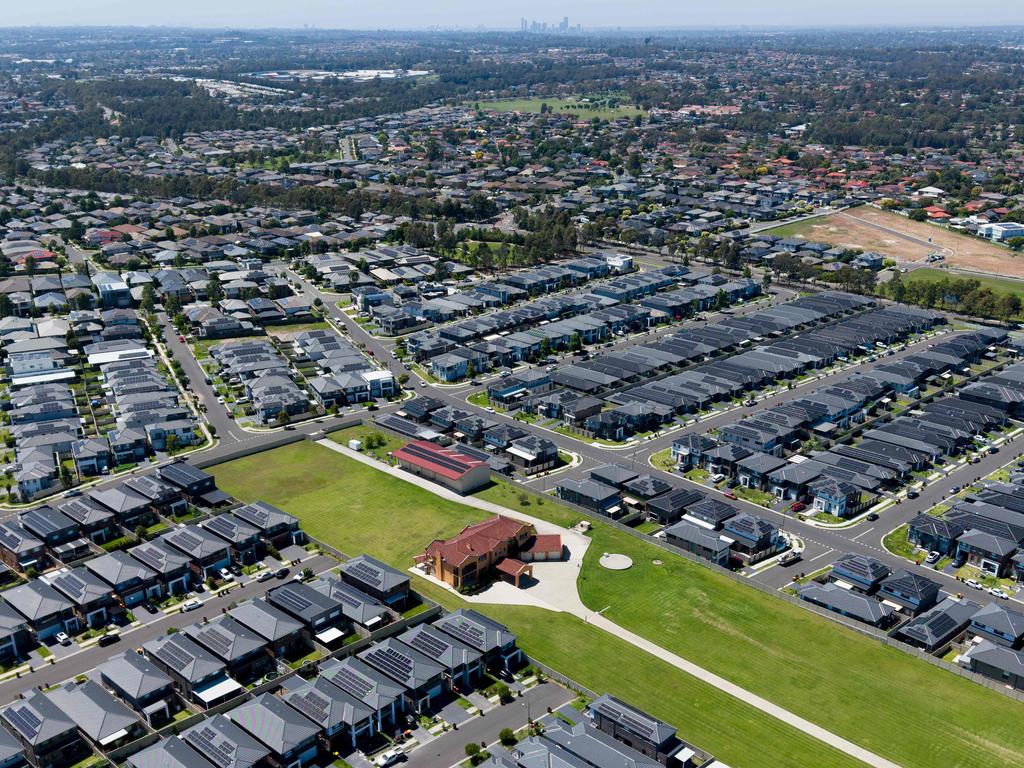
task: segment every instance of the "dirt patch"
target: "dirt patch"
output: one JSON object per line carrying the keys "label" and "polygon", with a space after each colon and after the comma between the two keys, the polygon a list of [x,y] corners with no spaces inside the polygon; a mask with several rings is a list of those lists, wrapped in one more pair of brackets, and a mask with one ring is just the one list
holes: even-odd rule
{"label": "dirt patch", "polygon": [[781,228],[788,236],[800,236],[813,241],[877,252],[901,262],[922,262],[932,253],[942,253],[945,257],[945,265],[951,268],[990,274],[1024,277],[1024,258],[996,244],[925,222],[917,222],[899,215],[868,206],[863,206],[850,210],[811,219]]}
{"label": "dirt patch", "polygon": [[898,215],[868,207],[861,207],[840,215],[878,232],[880,236],[894,237],[903,241],[905,249],[915,245],[923,255],[905,260],[920,260],[935,251],[945,254],[945,264],[950,267],[990,274],[1001,274],[1019,277],[1024,276],[1024,260],[1005,248],[978,238],[924,222],[917,222]]}

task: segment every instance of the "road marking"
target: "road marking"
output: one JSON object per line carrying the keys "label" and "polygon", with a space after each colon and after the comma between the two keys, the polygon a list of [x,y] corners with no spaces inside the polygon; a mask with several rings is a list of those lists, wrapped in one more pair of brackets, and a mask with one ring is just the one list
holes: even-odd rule
{"label": "road marking", "polygon": [[855,536],[851,537],[851,540],[855,541],[859,540],[862,536],[872,532],[873,528],[869,528],[858,534]]}
{"label": "road marking", "polygon": [[835,551],[833,548],[829,548],[824,552],[813,558],[807,561],[809,563],[813,562],[821,558],[826,556]]}

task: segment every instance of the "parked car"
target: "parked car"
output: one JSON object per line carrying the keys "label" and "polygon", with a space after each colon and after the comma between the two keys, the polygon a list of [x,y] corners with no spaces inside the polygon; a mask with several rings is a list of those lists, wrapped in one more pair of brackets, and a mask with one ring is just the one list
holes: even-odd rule
{"label": "parked car", "polygon": [[386,768],[399,762],[403,756],[402,753],[394,749],[390,749],[381,754],[375,759],[373,764],[379,768]]}
{"label": "parked car", "polygon": [[727,498],[732,500],[736,500],[739,498],[738,497],[734,492],[730,491],[726,491],[723,495]]}
{"label": "parked car", "polygon": [[954,494],[959,493],[961,489],[961,485],[956,485],[951,488],[951,492]]}
{"label": "parked car", "polygon": [[802,560],[802,554],[794,551],[788,551],[779,558],[778,563],[781,566],[785,567]]}
{"label": "parked car", "polygon": [[98,638],[97,644],[101,647],[105,647],[119,642],[121,638],[119,632],[108,632]]}
{"label": "parked car", "polygon": [[143,609],[148,613],[152,614],[156,614],[159,610],[151,601],[147,601],[142,604]]}
{"label": "parked car", "polygon": [[968,579],[965,583],[972,588],[980,590],[983,589],[983,585],[975,579]]}
{"label": "parked car", "polygon": [[62,631],[63,632],[58,632],[55,636],[55,640],[63,646],[71,646],[71,639],[67,633]]}
{"label": "parked car", "polygon": [[907,499],[916,499],[921,495],[917,489],[909,489],[907,492]]}
{"label": "parked car", "polygon": [[1009,594],[1003,590],[998,588],[991,588],[987,590],[989,594],[1000,599],[1009,599]]}
{"label": "parked car", "polygon": [[202,603],[198,600],[193,598],[194,599],[189,599],[183,602],[181,610],[183,612],[189,612],[197,609],[201,607]]}
{"label": "parked car", "polygon": [[937,562],[942,556],[940,552],[936,551],[932,551],[926,556],[925,562],[929,564],[933,564]]}
{"label": "parked car", "polygon": [[289,575],[290,571],[288,567],[283,567],[278,569],[275,573],[275,577],[278,579],[285,579]]}
{"label": "parked car", "polygon": [[876,513],[870,513],[866,516],[866,520],[872,522],[876,521],[879,519],[879,515]]}
{"label": "parked car", "polygon": [[237,564],[232,564],[227,568],[236,576],[241,576],[243,572],[241,567]]}
{"label": "parked car", "polygon": [[234,581],[234,576],[228,568],[222,568],[219,570],[219,574],[222,579],[227,582]]}
{"label": "parked car", "polygon": [[963,567],[966,563],[966,555],[959,555],[952,561],[952,566],[955,568],[959,568]]}
{"label": "parked car", "polygon": [[808,507],[804,502],[798,501],[790,505],[790,510],[793,512],[800,512],[806,509]]}
{"label": "parked car", "polygon": [[275,576],[274,572],[269,570],[261,571],[255,580],[260,583],[268,581],[274,578]]}
{"label": "parked car", "polygon": [[710,476],[710,480],[715,483],[720,482],[725,479],[725,475],[721,473],[716,473]]}

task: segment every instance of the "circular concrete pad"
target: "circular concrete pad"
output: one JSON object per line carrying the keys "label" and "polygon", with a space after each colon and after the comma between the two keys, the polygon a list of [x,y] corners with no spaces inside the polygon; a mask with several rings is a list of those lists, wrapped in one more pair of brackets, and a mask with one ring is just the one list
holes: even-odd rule
{"label": "circular concrete pad", "polygon": [[603,553],[600,559],[600,564],[607,569],[617,571],[621,571],[629,569],[633,564],[632,559],[626,555],[611,553]]}

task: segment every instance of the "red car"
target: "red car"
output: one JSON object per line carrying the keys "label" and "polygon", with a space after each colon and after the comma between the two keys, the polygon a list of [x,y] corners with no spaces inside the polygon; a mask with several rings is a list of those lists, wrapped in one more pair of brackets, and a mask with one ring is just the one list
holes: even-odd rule
{"label": "red car", "polygon": [[731,491],[727,491],[723,493],[725,497],[732,500],[737,500],[738,498],[736,494]]}
{"label": "red car", "polygon": [[798,501],[790,505],[790,510],[794,512],[798,512],[802,511],[806,508],[806,504],[802,502]]}

